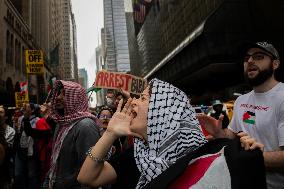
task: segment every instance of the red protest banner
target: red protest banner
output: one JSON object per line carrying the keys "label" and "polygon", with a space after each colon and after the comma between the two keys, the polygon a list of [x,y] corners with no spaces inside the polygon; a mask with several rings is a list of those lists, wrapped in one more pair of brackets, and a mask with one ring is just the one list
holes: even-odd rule
{"label": "red protest banner", "polygon": [[122,89],[134,94],[138,94],[142,93],[147,83],[145,79],[134,76],[133,75],[116,72],[113,72],[101,71],[97,73],[96,80],[93,86],[97,88],[104,88],[117,89],[122,88]]}

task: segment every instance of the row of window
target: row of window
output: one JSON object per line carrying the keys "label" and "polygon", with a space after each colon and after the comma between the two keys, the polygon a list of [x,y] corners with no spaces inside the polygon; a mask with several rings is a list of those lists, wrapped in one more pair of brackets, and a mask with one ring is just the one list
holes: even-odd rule
{"label": "row of window", "polygon": [[16,20],[14,16],[8,8],[7,10],[6,17],[7,23],[19,33],[24,40],[28,40],[28,34],[22,27],[18,20],[17,19]]}
{"label": "row of window", "polygon": [[16,70],[23,73],[24,74],[26,74],[25,63],[25,48],[17,38],[8,30],[7,29],[6,36],[6,65],[14,66]]}

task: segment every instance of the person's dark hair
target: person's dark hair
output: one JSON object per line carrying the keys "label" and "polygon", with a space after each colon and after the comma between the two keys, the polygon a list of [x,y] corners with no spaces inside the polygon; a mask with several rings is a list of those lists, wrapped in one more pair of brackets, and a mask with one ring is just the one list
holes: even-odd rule
{"label": "person's dark hair", "polygon": [[5,107],[1,105],[0,104],[1,109],[2,107],[5,113],[5,123],[9,125],[11,125],[11,119],[12,115],[11,114],[7,107]]}
{"label": "person's dark hair", "polygon": [[97,114],[98,119],[99,117],[100,116],[102,111],[104,110],[108,110],[111,114],[112,115],[113,115],[113,111],[112,108],[108,107],[110,106],[104,105],[103,106],[99,107]]}
{"label": "person's dark hair", "polygon": [[3,108],[5,112],[5,116],[7,113],[7,111],[8,109],[2,105],[0,105],[0,108]]}
{"label": "person's dark hair", "polygon": [[5,138],[5,132],[4,127],[1,127],[0,125],[0,145],[1,143],[4,147],[5,149],[7,146],[7,142]]}
{"label": "person's dark hair", "polygon": [[152,93],[153,83],[150,83],[149,86],[149,95],[150,97]]}
{"label": "person's dark hair", "polygon": [[116,92],[115,96],[117,99],[118,96],[122,96],[124,98],[126,97],[122,94],[124,93],[118,92]]}
{"label": "person's dark hair", "polygon": [[153,86],[154,82],[149,82],[147,86],[146,84],[146,88],[145,86],[144,91],[148,86],[149,88],[149,97],[151,97]]}

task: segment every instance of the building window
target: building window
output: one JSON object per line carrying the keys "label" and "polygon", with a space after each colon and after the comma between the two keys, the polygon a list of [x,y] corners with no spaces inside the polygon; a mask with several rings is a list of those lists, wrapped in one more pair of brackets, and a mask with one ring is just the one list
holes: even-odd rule
{"label": "building window", "polygon": [[21,47],[20,40],[19,42],[16,38],[15,43],[15,70],[21,71]]}
{"label": "building window", "polygon": [[22,50],[22,72],[25,76],[26,73],[26,69],[25,60],[25,49],[23,45]]}
{"label": "building window", "polygon": [[6,35],[6,64],[13,65],[13,60],[14,62],[13,58],[14,44],[14,38],[12,34],[7,30]]}
{"label": "building window", "polygon": [[15,64],[14,63],[14,58],[13,60],[14,55],[15,51],[14,53],[15,49],[14,47],[15,47],[14,41],[14,37],[12,33],[10,36],[11,38],[10,43],[11,49],[10,53],[11,61],[11,65]]}
{"label": "building window", "polygon": [[6,64],[10,64],[11,60],[9,59],[11,59],[10,52],[10,33],[7,29],[6,36]]}
{"label": "building window", "polygon": [[15,65],[15,70],[17,70],[17,68],[18,56],[19,56],[17,51],[18,49],[18,41],[19,40],[15,39],[15,53],[14,60],[15,64],[14,67]]}

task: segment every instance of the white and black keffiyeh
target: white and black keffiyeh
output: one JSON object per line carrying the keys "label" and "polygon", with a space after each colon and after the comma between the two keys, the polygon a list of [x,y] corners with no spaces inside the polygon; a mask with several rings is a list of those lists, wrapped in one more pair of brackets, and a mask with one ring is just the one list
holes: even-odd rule
{"label": "white and black keffiyeh", "polygon": [[152,87],[149,105],[147,126],[148,144],[144,144],[141,139],[135,139],[134,150],[134,155],[138,169],[142,173],[136,188],[142,188],[153,179],[155,178],[164,171],[178,159],[189,152],[194,150],[201,146],[207,142],[201,130],[201,128],[195,114],[194,110],[190,104],[185,93],[172,85],[163,81],[156,79],[154,79],[149,82]]}

